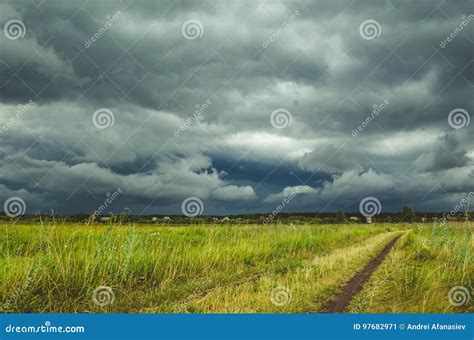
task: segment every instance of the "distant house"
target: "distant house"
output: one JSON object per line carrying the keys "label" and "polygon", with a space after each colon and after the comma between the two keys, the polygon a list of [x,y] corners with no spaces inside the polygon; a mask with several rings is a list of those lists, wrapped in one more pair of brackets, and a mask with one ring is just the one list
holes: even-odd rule
{"label": "distant house", "polygon": [[367,216],[366,218],[366,222],[367,224],[371,224],[372,222],[372,217],[371,216]]}
{"label": "distant house", "polygon": [[353,221],[359,221],[359,218],[355,216],[352,216],[348,218],[350,219],[348,220]]}
{"label": "distant house", "polygon": [[158,217],[152,217],[152,221],[154,222],[158,221]]}
{"label": "distant house", "polygon": [[212,220],[213,223],[219,223],[219,218],[215,217],[213,217]]}
{"label": "distant house", "polygon": [[230,220],[230,218],[226,216],[227,217],[222,218],[220,222],[222,223],[227,222],[231,221]]}
{"label": "distant house", "polygon": [[171,218],[167,216],[166,216],[162,218],[164,219],[162,220],[167,221],[171,221]]}
{"label": "distant house", "polygon": [[101,223],[102,222],[105,222],[109,220],[110,218],[111,217],[106,217],[104,216],[100,218]]}

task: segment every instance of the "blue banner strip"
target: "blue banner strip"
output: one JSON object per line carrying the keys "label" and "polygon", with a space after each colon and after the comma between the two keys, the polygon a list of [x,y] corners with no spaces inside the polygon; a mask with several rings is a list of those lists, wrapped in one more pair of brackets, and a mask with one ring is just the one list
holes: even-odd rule
{"label": "blue banner strip", "polygon": [[64,338],[79,339],[293,339],[412,339],[434,339],[438,340],[453,339],[474,340],[474,314],[251,314],[94,314],[2,314],[0,318],[0,339]]}

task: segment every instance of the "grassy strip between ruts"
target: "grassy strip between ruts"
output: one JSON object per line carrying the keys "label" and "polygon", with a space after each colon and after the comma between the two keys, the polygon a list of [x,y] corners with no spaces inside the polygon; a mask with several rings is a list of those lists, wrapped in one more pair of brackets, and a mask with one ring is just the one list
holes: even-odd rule
{"label": "grassy strip between ruts", "polygon": [[197,298],[187,302],[185,310],[189,312],[208,313],[235,313],[282,312],[286,313],[293,312],[316,311],[322,304],[340,291],[344,283],[381,251],[386,244],[401,232],[388,232],[370,238],[359,244],[337,249],[328,254],[318,256],[307,262],[301,267],[283,274],[268,274],[255,281],[246,283],[236,286],[227,286],[218,288],[201,298]]}
{"label": "grassy strip between ruts", "polygon": [[426,228],[415,228],[409,233],[403,236],[384,262],[371,278],[362,292],[354,299],[349,307],[349,312],[360,313],[439,313],[474,312],[474,236],[470,228],[466,224],[450,225],[450,226]]}

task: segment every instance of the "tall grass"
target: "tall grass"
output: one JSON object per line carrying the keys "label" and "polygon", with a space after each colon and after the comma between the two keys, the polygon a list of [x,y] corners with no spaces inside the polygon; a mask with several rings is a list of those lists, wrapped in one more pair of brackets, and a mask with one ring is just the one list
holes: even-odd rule
{"label": "tall grass", "polygon": [[[239,285],[221,287],[200,298],[192,300],[187,307],[189,311],[198,312],[242,313],[267,312],[279,313],[284,312],[317,312],[333,295],[338,293],[346,281],[381,251],[386,244],[401,232],[386,232],[359,242],[355,242],[342,248],[338,248],[327,254],[316,256],[307,261],[303,265],[285,273],[270,273],[250,282]],[[276,300],[276,294],[281,294],[280,300]]]}
{"label": "tall grass", "polygon": [[[104,226],[97,225],[89,226],[57,223],[48,225],[18,225],[4,224],[0,226],[0,307],[3,312],[135,312],[150,310],[157,311],[171,311],[170,307],[193,293],[198,288],[203,290],[226,285],[256,274],[285,272],[302,265],[306,259],[358,242],[387,230],[386,226],[311,226],[285,227],[257,226],[235,227],[227,226],[171,227],[127,226],[114,225]],[[102,307],[96,305],[91,297],[94,289],[99,286],[110,286],[116,295],[113,303]]]}
{"label": "tall grass", "polygon": [[[366,288],[353,302],[351,306],[351,312],[410,312],[423,313],[474,312],[474,236],[468,226],[464,224],[452,224],[448,226],[427,228],[416,227],[408,234],[403,237],[384,263],[372,278]],[[463,295],[467,291],[471,299],[458,306],[449,301],[449,291],[456,287],[464,287]]]}

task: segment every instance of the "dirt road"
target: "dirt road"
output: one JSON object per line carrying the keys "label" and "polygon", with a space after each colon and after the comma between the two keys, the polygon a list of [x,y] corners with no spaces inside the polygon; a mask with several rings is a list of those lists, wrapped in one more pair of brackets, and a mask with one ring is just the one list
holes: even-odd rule
{"label": "dirt road", "polygon": [[320,312],[325,313],[342,313],[350,303],[354,296],[362,290],[364,283],[366,283],[372,274],[379,266],[383,261],[401,235],[399,235],[389,242],[380,253],[367,264],[362,270],[357,273],[346,283],[341,292],[335,298],[324,305]]}

